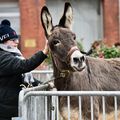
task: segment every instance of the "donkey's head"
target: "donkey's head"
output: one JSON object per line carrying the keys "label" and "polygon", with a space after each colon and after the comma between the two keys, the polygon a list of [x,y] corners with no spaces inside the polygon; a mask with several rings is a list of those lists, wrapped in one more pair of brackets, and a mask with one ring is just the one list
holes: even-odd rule
{"label": "donkey's head", "polygon": [[51,52],[54,62],[55,63],[57,68],[62,69],[68,69],[68,68],[75,71],[80,71],[85,68],[86,64],[85,63],[85,58],[83,54],[80,51],[77,46],[76,35],[71,31],[73,16],[73,10],[70,4],[71,3],[65,3],[64,12],[62,18],[60,20],[59,24],[55,26],[53,26],[52,22],[52,18],[50,13],[47,7],[45,5],[42,9],[41,14],[41,19],[42,23],[45,33],[46,36],[48,40],[48,42]]}

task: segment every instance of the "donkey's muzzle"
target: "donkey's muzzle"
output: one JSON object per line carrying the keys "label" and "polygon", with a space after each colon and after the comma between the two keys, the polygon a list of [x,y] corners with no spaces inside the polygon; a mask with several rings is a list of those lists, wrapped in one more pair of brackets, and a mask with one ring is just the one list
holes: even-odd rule
{"label": "donkey's muzzle", "polygon": [[85,56],[78,50],[74,51],[71,55],[70,60],[71,67],[76,71],[80,71],[84,69],[86,65],[85,62]]}

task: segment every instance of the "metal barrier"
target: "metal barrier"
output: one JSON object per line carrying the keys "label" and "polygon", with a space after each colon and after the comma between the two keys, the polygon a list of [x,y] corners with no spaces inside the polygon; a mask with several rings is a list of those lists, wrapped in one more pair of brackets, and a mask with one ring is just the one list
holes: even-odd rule
{"label": "metal barrier", "polygon": [[34,77],[42,82],[44,82],[51,79],[53,75],[53,71],[51,70],[36,70],[32,71],[32,73]]}
{"label": "metal barrier", "polygon": [[[120,96],[120,91],[44,91],[48,88],[48,84],[47,84],[36,87],[30,88],[29,88],[22,90],[19,95],[19,114],[20,120],[63,120],[60,115],[59,112],[59,96],[66,96],[68,105],[67,107],[68,113],[68,120],[71,120],[70,101],[70,96],[74,96],[78,97],[79,105],[79,120],[83,120],[82,111],[82,104],[81,100],[83,96],[89,96],[90,100],[91,114],[91,116],[89,120],[94,120],[94,114],[93,116],[94,111],[93,106],[93,98],[94,96],[98,96],[101,97],[102,101],[102,116],[100,120],[108,120],[107,117],[106,116],[106,110],[105,105],[106,99],[104,99],[108,96],[113,96],[114,98],[114,116],[112,119],[108,119],[111,120],[119,120],[120,118],[120,116],[118,116],[118,108],[117,104],[119,101],[118,96]],[[38,79],[44,82],[45,81],[51,79],[52,75],[52,71],[33,71],[33,75]]]}
{"label": "metal barrier", "polygon": [[[22,115],[26,113],[28,116],[28,120],[32,119],[30,120],[37,120],[35,117],[35,119],[32,117],[29,119],[29,117],[31,115],[33,115],[34,116],[32,113],[35,113],[35,116],[36,116],[41,120],[42,120],[46,119],[43,117],[46,117],[42,114],[44,114],[45,107],[46,101],[45,103],[45,98],[42,96],[37,97],[36,95],[36,97],[32,97],[28,99],[26,105],[27,103],[28,111],[24,106],[24,97],[28,92],[33,91],[42,91],[48,89],[48,84],[43,84],[45,85],[36,86],[38,87],[29,88],[22,90],[19,95],[19,116],[24,116]],[[33,71],[32,72],[33,76],[38,80],[39,80],[44,83],[49,80],[52,79],[53,71],[51,70],[52,71],[48,70],[44,70],[38,71],[39,70],[35,70]],[[31,105],[35,106],[31,108],[32,107],[28,107]],[[37,109],[39,105],[40,108],[38,110]],[[37,110],[38,111],[39,111],[39,114],[37,114]],[[25,117],[24,120],[27,120]]]}
{"label": "metal barrier", "polygon": [[[20,103],[23,103],[19,105],[23,106],[21,107],[23,108],[19,110],[23,112],[21,112],[20,115],[23,119],[21,120],[60,120],[62,119],[59,114],[59,96],[67,96],[68,108],[68,120],[70,120],[70,114],[71,116],[70,109],[70,96],[77,96],[79,100],[79,120],[80,120],[84,119],[82,118],[81,99],[84,96],[88,96],[90,97],[91,107],[91,118],[88,120],[94,120],[93,113],[93,97],[96,96],[101,96],[102,98],[102,103],[103,115],[101,119],[99,120],[108,120],[106,119],[105,106],[105,97],[108,96],[113,96],[114,98],[114,118],[110,119],[113,120],[119,120],[120,118],[118,118],[118,110],[117,101],[117,97],[120,96],[120,91],[32,91],[34,90],[27,92],[24,95],[22,100],[20,100]],[[41,101],[37,100],[40,98],[39,97],[43,97],[43,101]],[[49,101],[50,99],[51,97],[51,101]],[[32,101],[32,105],[31,102],[31,100]],[[41,102],[43,103],[41,104],[40,102]],[[31,99],[35,99],[33,100]]]}
{"label": "metal barrier", "polygon": [[[28,98],[26,102],[24,102],[24,99],[26,98],[24,98],[26,94],[32,91],[42,91],[42,93],[44,89],[45,91],[48,87],[47,83],[46,85],[43,85],[31,88],[23,89],[25,90],[20,91],[19,96],[19,117],[22,117],[22,120],[40,120],[39,119],[44,120],[45,119],[43,113],[44,115],[45,106],[46,102],[45,101],[45,97],[43,96],[34,96],[34,97],[32,96]],[[36,118],[40,118],[38,119]]]}

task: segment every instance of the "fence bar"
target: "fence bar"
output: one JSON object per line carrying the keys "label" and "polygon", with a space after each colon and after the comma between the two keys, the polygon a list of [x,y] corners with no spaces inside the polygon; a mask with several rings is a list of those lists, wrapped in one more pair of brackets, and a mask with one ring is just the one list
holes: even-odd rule
{"label": "fence bar", "polygon": [[91,120],[93,120],[93,96],[90,96],[91,106]]}
{"label": "fence bar", "polygon": [[37,120],[37,105],[38,107],[37,102],[37,98],[36,96],[34,101],[36,102],[34,102],[35,106],[35,111],[34,112],[35,116],[35,120]]}
{"label": "fence bar", "polygon": [[70,96],[67,96],[68,109],[68,120],[70,120]]}
{"label": "fence bar", "polygon": [[106,120],[105,111],[105,98],[106,97],[102,96],[102,100],[103,108],[103,120]]}
{"label": "fence bar", "polygon": [[24,117],[27,116],[27,104],[23,104],[23,110],[22,108],[23,111],[21,112],[24,112],[23,120],[27,119]]}
{"label": "fence bar", "polygon": [[114,103],[115,107],[115,120],[118,120],[117,111],[117,98],[118,97],[114,96],[114,101],[115,105]]}
{"label": "fence bar", "polygon": [[31,95],[36,96],[40,96],[38,95],[45,96],[88,96],[86,95],[93,96],[120,96],[120,91],[31,91],[28,93],[26,93],[25,97],[24,95],[24,100],[29,96]]}
{"label": "fence bar", "polygon": [[81,96],[79,96],[79,120],[82,120],[82,111],[81,100]]}
{"label": "fence bar", "polygon": [[52,74],[53,72],[53,70],[35,70],[31,71],[33,74]]}
{"label": "fence bar", "polygon": [[45,96],[45,120],[48,120],[47,116],[48,116],[47,112],[48,114],[48,103],[47,105],[48,101],[47,98],[49,97]]}
{"label": "fence bar", "polygon": [[51,105],[52,109],[52,120],[55,120],[55,116],[56,108],[56,96],[52,96],[51,99],[52,97],[52,107]]}
{"label": "fence bar", "polygon": [[59,120],[59,103],[58,96],[56,96],[57,108],[57,120]]}

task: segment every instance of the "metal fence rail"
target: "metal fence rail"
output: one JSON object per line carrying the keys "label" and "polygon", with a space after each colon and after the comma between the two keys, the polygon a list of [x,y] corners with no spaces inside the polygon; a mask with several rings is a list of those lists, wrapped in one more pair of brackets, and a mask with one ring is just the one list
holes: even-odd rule
{"label": "metal fence rail", "polygon": [[51,70],[35,70],[33,71],[32,72],[33,75],[37,80],[41,80],[39,81],[44,82],[51,79],[53,76],[53,71]]}
{"label": "metal fence rail", "polygon": [[[79,120],[82,120],[82,115],[81,102],[81,98],[84,96],[88,96],[90,97],[91,107],[91,116],[90,120],[94,120],[93,113],[93,97],[96,96],[101,96],[102,98],[103,115],[101,120],[108,120],[106,119],[105,106],[105,97],[108,96],[113,96],[114,98],[114,118],[111,120],[119,120],[120,118],[118,118],[118,110],[117,101],[117,97],[120,96],[120,91],[30,91],[25,94],[21,106],[22,104],[23,108],[22,110],[25,112],[22,112],[21,117],[23,117],[23,120],[61,120],[61,118],[59,114],[59,100],[58,102],[59,96],[67,96],[68,108],[68,120],[70,120],[70,114],[71,116],[70,109],[70,96],[77,96],[79,100]],[[44,109],[42,109],[42,119],[41,116],[41,103],[36,100],[33,101],[34,104],[31,104],[29,100],[32,98],[37,99],[35,98],[39,99],[39,97],[44,97]],[[51,102],[50,102],[48,98],[49,98],[52,97]],[[43,105],[43,100],[42,103]]]}

